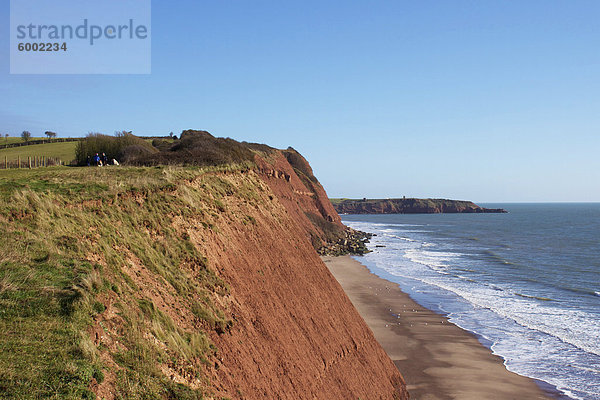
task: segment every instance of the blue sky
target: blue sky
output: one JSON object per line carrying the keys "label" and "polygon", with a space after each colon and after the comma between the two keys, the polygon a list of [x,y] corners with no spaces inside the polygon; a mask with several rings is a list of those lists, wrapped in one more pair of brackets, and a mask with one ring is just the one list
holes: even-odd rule
{"label": "blue sky", "polygon": [[152,1],[152,75],[9,75],[8,2],[1,2],[0,16],[6,24],[0,41],[5,57],[0,58],[0,132],[16,135],[27,129],[37,136],[50,129],[62,136],[81,136],[91,131],[109,133],[129,129],[140,135],[158,135],[190,129],[205,129],[218,136],[265,143],[283,148],[291,145],[305,155],[329,194],[336,197],[446,197],[484,202],[505,201],[600,201],[600,1],[589,1],[227,1]]}

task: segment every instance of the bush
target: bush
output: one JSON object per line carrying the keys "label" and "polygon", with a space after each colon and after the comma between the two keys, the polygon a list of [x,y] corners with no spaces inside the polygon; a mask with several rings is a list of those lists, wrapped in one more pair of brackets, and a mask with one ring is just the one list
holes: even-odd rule
{"label": "bush", "polygon": [[160,151],[166,151],[170,148],[172,143],[168,140],[162,139],[154,139],[152,142],[152,146],[159,150]]}
{"label": "bush", "polygon": [[254,160],[254,152],[246,145],[229,138],[216,138],[206,131],[199,131],[189,130],[182,133],[180,139],[173,143],[167,150],[157,153],[139,157],[132,162],[133,164],[150,166],[157,165],[196,165],[200,166],[230,164]]}
{"label": "bush", "polygon": [[76,161],[78,165],[87,165],[87,157],[93,157],[96,153],[100,154],[105,153],[109,160],[114,158],[120,162],[126,157],[133,158],[132,153],[138,156],[142,154],[150,154],[158,151],[143,139],[133,135],[129,132],[117,132],[114,137],[98,133],[89,133],[86,138],[78,142],[76,149]]}
{"label": "bush", "polygon": [[130,145],[121,150],[119,162],[124,163],[131,163],[136,159],[142,156],[152,154],[156,152],[153,149],[143,145],[137,144],[133,144],[135,145]]}

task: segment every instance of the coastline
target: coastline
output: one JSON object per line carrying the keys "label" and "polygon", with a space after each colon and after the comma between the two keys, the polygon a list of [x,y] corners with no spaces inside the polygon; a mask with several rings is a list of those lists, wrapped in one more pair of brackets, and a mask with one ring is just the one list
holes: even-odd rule
{"label": "coastline", "polygon": [[349,256],[332,257],[324,256],[322,260],[340,284],[383,348],[403,375],[412,399],[424,400],[469,399],[491,399],[504,400],[521,398],[532,399],[556,399],[562,397],[551,386],[511,372],[506,369],[502,359],[478,341],[475,335],[450,323],[446,317],[421,306],[399,289],[398,285],[373,274],[363,265]]}

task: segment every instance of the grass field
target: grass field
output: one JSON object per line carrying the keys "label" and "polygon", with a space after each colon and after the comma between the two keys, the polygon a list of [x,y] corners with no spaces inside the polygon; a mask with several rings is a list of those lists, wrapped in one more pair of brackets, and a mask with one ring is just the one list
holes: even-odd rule
{"label": "grass field", "polygon": [[[0,139],[0,145],[6,144],[19,143],[23,142],[22,138],[20,137],[15,137],[9,136],[7,139],[5,136],[1,136]],[[40,140],[44,140],[48,138],[44,136],[45,137],[34,137],[30,138],[30,141]]]}
{"label": "grass field", "polygon": [[[78,142],[57,142],[55,143],[50,143],[33,145],[17,147],[5,149],[0,149],[0,165],[3,163],[6,157],[9,162],[15,162],[20,156],[22,161],[27,159],[27,157],[47,157],[59,159],[68,164],[75,159],[75,149]],[[5,137],[0,137],[0,144],[22,143],[21,137],[8,137],[7,141]],[[31,141],[48,139],[44,137],[31,138]],[[170,138],[162,139],[168,143],[175,142]],[[151,144],[154,139],[146,139],[141,137]]]}
{"label": "grass field", "polygon": [[10,148],[0,149],[0,163],[4,162],[5,157],[7,157],[8,161],[14,161],[21,157],[21,160],[25,160],[29,157],[42,157],[42,156],[61,159],[63,162],[68,163],[75,158],[75,149],[78,142],[58,142],[54,143],[40,144]]}

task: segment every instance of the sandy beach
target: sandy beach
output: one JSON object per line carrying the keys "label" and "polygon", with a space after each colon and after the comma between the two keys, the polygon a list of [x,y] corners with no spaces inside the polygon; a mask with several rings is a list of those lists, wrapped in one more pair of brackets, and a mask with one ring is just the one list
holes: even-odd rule
{"label": "sandy beach", "polygon": [[540,387],[534,380],[509,372],[505,367],[501,358],[492,354],[490,350],[480,343],[474,335],[448,322],[447,318],[417,304],[395,284],[374,275],[365,266],[348,256],[336,257],[323,257],[324,262],[343,288],[378,340],[405,378],[412,399],[426,400],[449,399],[473,400],[488,399],[549,399],[558,397]]}

